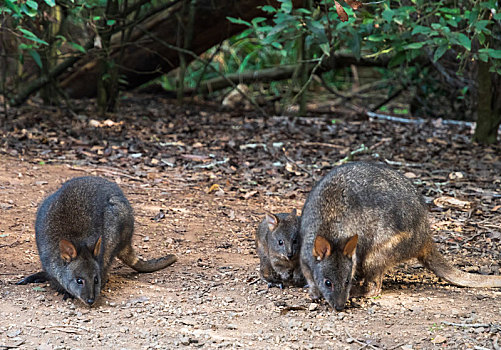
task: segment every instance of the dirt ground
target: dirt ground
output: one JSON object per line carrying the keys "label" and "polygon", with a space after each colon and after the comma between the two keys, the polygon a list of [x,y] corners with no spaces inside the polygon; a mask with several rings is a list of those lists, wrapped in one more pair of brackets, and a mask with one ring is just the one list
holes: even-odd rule
{"label": "dirt ground", "polygon": [[[15,126],[3,129],[0,154],[0,349],[91,349],[96,348],[129,349],[215,348],[284,349],[499,349],[501,345],[501,290],[458,288],[441,281],[412,260],[391,270],[386,276],[381,297],[353,300],[344,312],[335,312],[324,303],[312,303],[305,288],[270,288],[258,278],[258,260],[254,247],[254,232],[265,210],[276,212],[300,210],[312,183],[362,143],[370,150],[361,154],[360,159],[385,159],[415,181],[431,205],[431,220],[438,246],[456,267],[477,273],[500,274],[501,148],[483,147],[469,143],[469,130],[448,128],[442,125],[398,126],[373,121],[333,123],[330,117],[294,120],[278,117],[265,121],[252,115],[238,116],[195,108],[182,119],[176,106],[166,114],[154,104],[143,106],[133,101],[125,116],[113,116],[110,126],[91,125],[90,118],[80,117],[76,124],[55,111],[20,111]],[[117,260],[99,301],[91,309],[75,299],[63,301],[47,284],[18,286],[13,283],[40,268],[34,235],[34,221],[37,205],[66,180],[81,175],[100,175],[117,182],[133,205],[136,221],[134,248],[145,258],[174,252],[179,260],[166,270],[139,275]],[[466,209],[433,205],[433,199],[446,195],[463,200],[472,205]],[[135,125],[128,116],[143,116]]]}

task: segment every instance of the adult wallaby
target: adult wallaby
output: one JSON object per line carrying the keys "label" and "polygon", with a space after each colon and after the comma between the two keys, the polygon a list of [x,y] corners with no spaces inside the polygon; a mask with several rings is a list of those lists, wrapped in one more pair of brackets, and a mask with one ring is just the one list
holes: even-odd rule
{"label": "adult wallaby", "polygon": [[299,228],[299,218],[295,209],[290,213],[284,213],[274,214],[266,213],[265,217],[259,225],[255,238],[257,252],[260,259],[260,274],[263,279],[269,283],[269,287],[278,286],[282,289],[284,285],[300,286],[304,286],[305,281],[301,271],[299,260],[300,247]]}
{"label": "adult wallaby", "polygon": [[381,164],[358,162],[353,162],[335,168],[317,183],[308,196],[302,212],[300,231],[302,242],[300,261],[304,275],[308,283],[311,298],[319,298],[321,294],[335,310],[342,310],[350,295],[376,296],[380,293],[384,273],[393,266],[408,259],[416,258],[426,267],[445,280],[455,285],[469,287],[501,287],[501,276],[490,276],[470,274],[459,270],[450,265],[439,252],[431,236],[427,215],[427,208],[421,196],[411,182],[401,174]]}
{"label": "adult wallaby", "polygon": [[116,256],[127,265],[139,272],[152,272],[167,267],[177,260],[176,256],[170,254],[162,258],[145,261],[139,259],[131,246],[134,224],[133,210],[120,188],[114,183],[99,177],[88,176],[71,179],[63,184],[61,188],[44,200],[38,210],[35,226],[37,246],[43,271],[30,275],[17,284],[36,283],[50,281],[58,291],[65,294],[65,298],[69,296],[77,298],[91,306],[97,299],[107,279],[107,274],[113,260]]}

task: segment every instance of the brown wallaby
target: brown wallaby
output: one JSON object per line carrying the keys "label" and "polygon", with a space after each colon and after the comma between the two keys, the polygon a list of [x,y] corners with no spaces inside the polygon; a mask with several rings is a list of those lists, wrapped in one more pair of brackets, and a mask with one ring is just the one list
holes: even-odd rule
{"label": "brown wallaby", "polygon": [[37,283],[50,281],[58,291],[65,294],[65,300],[68,296],[76,297],[90,306],[96,301],[105,282],[110,265],[117,256],[127,265],[139,272],[152,272],[167,267],[177,260],[176,256],[170,254],[162,258],[145,261],[139,259],[131,246],[134,224],[133,210],[120,188],[114,183],[99,177],[88,176],[71,179],[63,184],[61,188],[44,200],[38,210],[35,226],[37,246],[43,271],[30,275],[17,284]]}
{"label": "brown wallaby", "polygon": [[305,282],[304,278],[302,274],[299,262],[300,241],[299,236],[299,218],[295,209],[289,214],[284,213],[276,214],[265,213],[265,217],[258,227],[255,238],[258,255],[260,259],[260,273],[262,278],[269,283],[268,287],[277,286],[283,289],[283,285],[304,286]]}
{"label": "brown wallaby", "polygon": [[318,298],[322,295],[335,310],[342,310],[350,295],[376,296],[381,292],[382,281],[385,271],[396,264],[415,257],[426,267],[445,280],[455,285],[469,287],[501,287],[501,276],[490,276],[470,274],[459,270],[450,265],[439,252],[431,236],[427,215],[427,208],[421,196],[411,182],[401,174],[381,164],[358,162],[353,162],[335,168],[317,183],[308,196],[302,212],[300,231],[302,242],[300,260],[303,272],[308,284],[311,298]]}

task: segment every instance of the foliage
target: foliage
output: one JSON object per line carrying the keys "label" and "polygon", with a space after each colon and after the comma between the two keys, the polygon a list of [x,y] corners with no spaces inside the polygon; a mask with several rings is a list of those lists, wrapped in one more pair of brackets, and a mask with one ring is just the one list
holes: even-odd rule
{"label": "foliage", "polygon": [[[359,58],[385,58],[389,60],[388,69],[384,74],[400,82],[402,86],[416,86],[425,95],[432,91],[443,93],[443,88],[437,87],[437,78],[431,79],[429,74],[422,74],[430,64],[439,68],[442,61],[447,65],[458,85],[453,87],[458,100],[464,99],[466,92],[473,87],[461,75],[473,69],[472,63],[479,61],[489,62],[491,72],[501,73],[501,55],[499,22],[501,14],[496,12],[497,2],[493,0],[471,2],[462,0],[453,2],[446,0],[435,1],[415,0],[402,0],[377,2],[366,4],[356,11],[345,4],[344,9],[348,16],[340,16],[338,3],[333,0],[316,1],[317,7],[312,11],[302,8],[294,9],[290,0],[279,0],[281,7],[263,6],[262,10],[274,16],[270,22],[262,18],[257,18],[250,22],[229,18],[234,23],[246,25],[248,38],[255,38],[262,46],[263,50],[275,52],[284,57],[295,57],[295,39],[302,33],[306,35],[306,44],[313,60],[339,52],[350,53]],[[351,0],[345,3],[354,7]],[[260,55],[254,51],[252,55]]]}

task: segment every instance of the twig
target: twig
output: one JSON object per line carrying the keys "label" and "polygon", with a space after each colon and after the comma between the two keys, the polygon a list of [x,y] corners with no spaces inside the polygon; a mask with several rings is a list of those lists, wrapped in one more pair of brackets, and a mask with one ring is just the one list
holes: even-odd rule
{"label": "twig", "polygon": [[282,148],[283,153],[286,159],[286,160],[290,162],[296,166],[300,169],[307,173],[311,177],[315,180],[317,180],[316,179],[313,173],[309,170],[304,167],[296,162],[297,161],[292,160],[287,154],[285,148]]}
{"label": "twig", "polygon": [[335,163],[336,165],[340,165],[350,161],[353,160],[354,156],[357,154],[361,153],[365,153],[369,151],[369,147],[368,149],[363,143],[359,148],[352,151],[351,151],[349,155]]}
{"label": "twig", "polygon": [[341,149],[345,148],[345,146],[337,145],[328,143],[318,142],[303,142],[302,144],[305,146],[315,146],[332,148]]}
{"label": "twig", "polygon": [[446,321],[442,321],[441,323],[446,325],[459,327],[463,327],[467,328],[469,327],[476,328],[485,327],[483,328],[492,327],[498,328],[501,327],[500,325],[490,324],[484,324],[478,323],[472,324],[458,323],[454,323]]}
{"label": "twig", "polygon": [[298,97],[302,95],[307,87],[308,87],[312,80],[314,75],[318,68],[322,65],[322,61],[326,55],[324,52],[320,58],[319,58],[317,63],[312,70],[308,79],[304,84],[300,90],[292,99],[290,104],[293,105]]}
{"label": "twig", "polygon": [[258,277],[256,278],[252,281],[248,283],[248,285],[252,285],[255,284],[260,281],[260,278]]}
{"label": "twig", "polygon": [[25,343],[25,340],[20,340],[16,343],[11,345],[6,345],[0,344],[0,349],[9,349],[18,348]]}
{"label": "twig", "polygon": [[109,173],[109,174],[124,177],[129,178],[136,181],[143,182],[145,181],[141,179],[141,178],[130,175],[116,171],[112,170],[96,168],[88,169],[72,166],[71,168],[72,170],[81,171],[88,173],[92,172],[93,171]]}
{"label": "twig", "polygon": [[358,344],[363,346],[361,347],[363,348],[359,348],[362,349],[366,347],[369,347],[373,349],[378,349],[378,347],[376,347],[367,343],[368,342],[363,342],[351,336],[351,335],[345,327],[345,331],[350,340],[352,340]]}
{"label": "twig", "polygon": [[201,168],[206,169],[214,167],[218,165],[224,164],[228,162],[229,160],[229,158],[225,158],[221,161],[216,161],[209,164],[200,165],[196,165],[192,167],[195,168]]}

